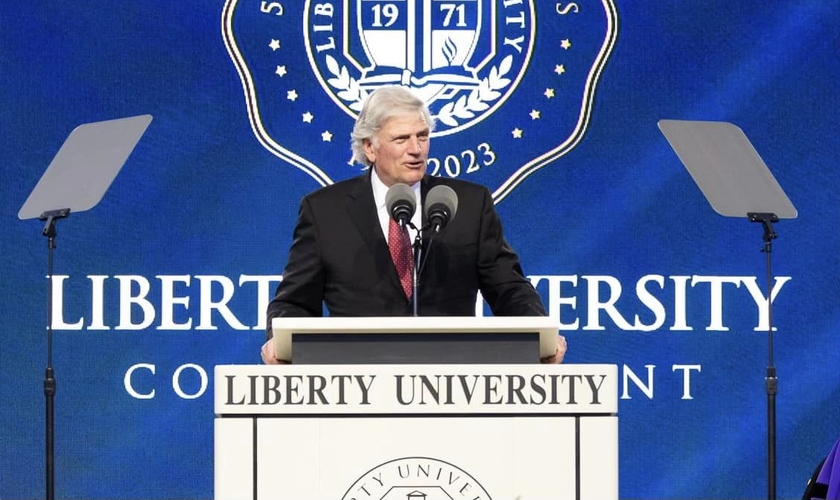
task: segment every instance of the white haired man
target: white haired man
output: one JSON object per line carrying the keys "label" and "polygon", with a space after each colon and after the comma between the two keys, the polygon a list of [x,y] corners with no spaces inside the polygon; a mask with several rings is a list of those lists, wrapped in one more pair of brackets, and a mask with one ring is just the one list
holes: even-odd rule
{"label": "white haired man", "polygon": [[[421,201],[432,188],[439,185],[449,186],[458,196],[457,216],[436,236],[421,271],[418,310],[419,316],[473,316],[479,289],[495,316],[541,316],[546,314],[540,296],[523,274],[518,257],[506,241],[490,193],[485,187],[465,181],[435,177],[425,174],[434,120],[425,104],[404,87],[379,88],[368,97],[351,134],[354,159],[370,168],[364,175],[322,188],[306,196],[301,203],[298,221],[282,280],[267,310],[267,340],[261,352],[264,363],[276,363],[271,330],[272,318],[321,316],[325,305],[331,316],[407,316],[412,314],[411,289],[403,286],[389,249],[391,217],[386,206],[385,195],[389,187],[400,182],[412,188],[418,207],[422,207]],[[566,340],[560,335],[555,355],[540,360],[545,363],[561,363],[566,351]],[[411,218],[415,227],[422,227],[422,213],[418,208]]]}

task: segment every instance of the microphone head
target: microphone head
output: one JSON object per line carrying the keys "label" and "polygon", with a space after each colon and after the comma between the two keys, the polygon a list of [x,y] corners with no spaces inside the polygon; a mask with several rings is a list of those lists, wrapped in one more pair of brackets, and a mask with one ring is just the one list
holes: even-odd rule
{"label": "microphone head", "polygon": [[426,196],[425,208],[426,218],[433,226],[437,226],[436,231],[443,227],[454,218],[457,211],[458,201],[458,197],[454,190],[448,186],[444,185],[438,185],[431,189]]}
{"label": "microphone head", "polygon": [[386,205],[388,212],[392,218],[403,224],[407,223],[414,214],[416,207],[416,200],[414,192],[408,185],[402,183],[398,183],[391,186],[386,193],[385,198]]}

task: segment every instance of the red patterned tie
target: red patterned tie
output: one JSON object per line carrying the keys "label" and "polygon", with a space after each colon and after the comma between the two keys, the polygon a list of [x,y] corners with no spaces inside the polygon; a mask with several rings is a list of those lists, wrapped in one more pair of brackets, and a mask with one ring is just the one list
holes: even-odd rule
{"label": "red patterned tie", "polygon": [[389,224],[389,233],[388,244],[390,253],[396,269],[406,297],[410,299],[412,295],[412,273],[413,265],[412,252],[407,231],[401,230],[398,223],[392,217]]}

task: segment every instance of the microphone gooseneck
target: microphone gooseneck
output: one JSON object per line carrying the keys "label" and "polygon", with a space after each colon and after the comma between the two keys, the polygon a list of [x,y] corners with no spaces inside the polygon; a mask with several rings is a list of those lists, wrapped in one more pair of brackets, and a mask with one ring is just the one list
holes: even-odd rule
{"label": "microphone gooseneck", "polygon": [[[428,229],[432,230],[428,245],[430,249],[437,234],[451,222],[457,212],[458,202],[458,197],[454,190],[448,186],[438,185],[429,190],[424,199],[424,214],[428,225],[418,231],[413,247],[414,261],[412,272],[412,287],[413,291],[411,299],[414,317],[419,315],[419,276],[429,256],[428,250],[424,252],[420,233]],[[386,206],[389,216],[397,222],[402,230],[406,231],[408,226],[412,226],[411,220],[417,207],[414,190],[408,185],[401,183],[397,183],[388,188],[385,197]]]}

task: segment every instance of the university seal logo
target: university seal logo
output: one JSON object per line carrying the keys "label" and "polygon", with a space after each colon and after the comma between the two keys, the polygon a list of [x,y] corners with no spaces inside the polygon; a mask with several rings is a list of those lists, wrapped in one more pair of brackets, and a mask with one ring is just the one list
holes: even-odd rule
{"label": "university seal logo", "polygon": [[578,144],[587,129],[599,79],[616,41],[618,21],[613,0],[582,0],[574,2],[550,2],[542,0],[303,0],[287,1],[227,0],[222,13],[222,36],[243,86],[251,128],[261,145],[323,186],[361,173],[361,166],[350,164],[349,139],[351,128],[367,95],[383,85],[404,85],[425,101],[436,120],[428,171],[433,175],[461,178],[489,186],[498,202],[531,174],[562,157]]}
{"label": "university seal logo", "polygon": [[475,478],[460,468],[441,460],[425,457],[406,457],[386,462],[368,471],[349,487],[341,500],[353,500],[363,498],[373,500],[450,500],[454,498],[467,498],[477,500],[492,500],[491,496]]}

